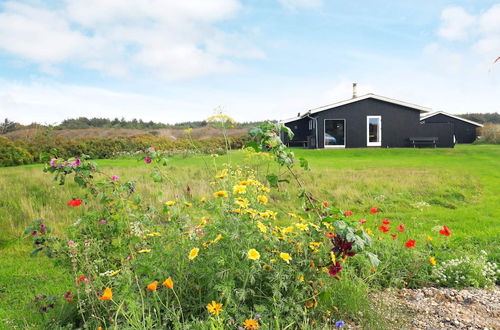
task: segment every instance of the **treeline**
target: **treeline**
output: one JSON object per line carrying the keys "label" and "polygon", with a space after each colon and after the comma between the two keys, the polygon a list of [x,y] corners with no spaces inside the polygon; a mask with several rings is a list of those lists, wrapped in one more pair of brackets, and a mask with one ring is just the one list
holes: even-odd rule
{"label": "treeline", "polygon": [[[13,131],[26,128],[30,128],[51,127],[58,130],[67,129],[78,129],[101,128],[139,129],[142,130],[167,128],[182,129],[204,127],[210,124],[206,121],[189,121],[172,124],[168,124],[150,121],[146,122],[140,119],[125,120],[124,118],[119,119],[95,118],[79,117],[79,118],[63,120],[59,125],[42,125],[35,123],[28,125],[24,125],[5,119],[0,126],[0,134],[4,134]],[[259,125],[262,122],[241,122],[234,125],[235,128],[248,128]]]}
{"label": "treeline", "polygon": [[458,116],[478,123],[485,124],[489,123],[494,124],[500,124],[500,114],[496,112],[492,113],[470,113],[459,115]]}
{"label": "treeline", "polygon": [[[94,159],[112,158],[133,155],[154,145],[158,150],[172,154],[194,154],[198,153],[211,154],[222,154],[226,152],[226,142],[224,138],[220,137],[194,140],[187,138],[177,140],[157,137],[147,134],[131,137],[101,138],[80,138],[76,139],[51,135],[49,129],[45,132],[42,132],[35,137],[27,139],[11,139],[0,136],[0,166],[13,166],[40,162],[39,155],[44,152],[50,153],[52,149],[57,149],[57,156],[65,158],[77,157],[84,153]],[[248,135],[228,137],[230,148],[235,149],[242,148],[249,139]]]}

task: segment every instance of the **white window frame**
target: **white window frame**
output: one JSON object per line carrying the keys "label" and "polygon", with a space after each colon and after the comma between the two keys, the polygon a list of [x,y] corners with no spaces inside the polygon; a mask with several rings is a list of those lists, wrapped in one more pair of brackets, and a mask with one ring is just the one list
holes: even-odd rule
{"label": "white window frame", "polygon": [[[324,119],[323,128],[324,148],[345,148],[346,144],[346,121],[345,119],[337,118],[327,118],[329,119]],[[326,135],[326,121],[328,120],[342,120],[344,123],[344,144],[342,145],[327,145],[326,142],[325,133]]]}
{"label": "white window frame", "polygon": [[[367,116],[366,127],[367,146],[381,146],[382,144],[382,116]],[[375,142],[370,142],[369,139],[369,120],[373,118],[377,118],[379,121],[377,136],[379,141]]]}

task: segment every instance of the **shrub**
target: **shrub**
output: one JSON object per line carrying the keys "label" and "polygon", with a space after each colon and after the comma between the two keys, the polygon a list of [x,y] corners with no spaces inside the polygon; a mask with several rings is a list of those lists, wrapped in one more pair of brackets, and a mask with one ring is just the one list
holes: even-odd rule
{"label": "shrub", "polygon": [[478,143],[500,144],[500,125],[498,124],[488,124],[484,125],[480,130],[480,139],[476,142]]}
{"label": "shrub", "polygon": [[0,137],[0,166],[13,166],[27,164],[32,163],[33,159],[32,155],[24,148],[21,146],[16,146],[15,143],[4,137]]}

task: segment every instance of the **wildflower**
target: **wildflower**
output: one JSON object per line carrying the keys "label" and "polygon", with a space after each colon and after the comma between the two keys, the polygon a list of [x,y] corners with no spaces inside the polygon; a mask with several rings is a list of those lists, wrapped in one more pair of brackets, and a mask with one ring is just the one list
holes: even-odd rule
{"label": "wildflower", "polygon": [[248,208],[249,204],[249,202],[246,198],[238,197],[239,198],[235,198],[234,203],[243,208]]}
{"label": "wildflower", "polygon": [[382,225],[381,227],[380,225],[380,230],[383,232],[388,232],[390,229],[390,227],[386,225]]}
{"label": "wildflower", "polygon": [[263,195],[261,195],[257,196],[258,203],[259,202],[263,204],[267,204],[268,203],[268,199],[267,197]]}
{"label": "wildflower", "polygon": [[250,249],[248,252],[248,259],[255,260],[261,259],[260,258],[260,254],[257,250],[253,249]]}
{"label": "wildflower", "polygon": [[220,234],[219,233],[213,241],[212,239],[212,244],[215,243],[216,243],[224,237]]}
{"label": "wildflower", "polygon": [[216,158],[220,156],[217,154],[212,154],[210,155],[212,158]]}
{"label": "wildflower", "polygon": [[344,215],[347,216],[352,216],[353,214],[353,212],[351,211],[348,211],[344,212]]}
{"label": "wildflower", "polygon": [[91,280],[87,279],[84,275],[81,275],[76,281],[77,284],[79,284],[83,282],[86,283],[87,283]]}
{"label": "wildflower", "polygon": [[138,253],[150,253],[151,251],[151,249],[141,249],[143,250],[139,250]]}
{"label": "wildflower", "polygon": [[327,202],[323,202],[323,206],[326,207],[330,206],[329,205],[329,203]]}
{"label": "wildflower", "polygon": [[415,247],[416,241],[412,239],[408,240],[405,244],[405,247],[410,248],[411,248]]}
{"label": "wildflower", "polygon": [[272,270],[272,266],[271,266],[267,264],[266,263],[263,267],[263,269],[268,270],[268,271]]}
{"label": "wildflower", "polygon": [[246,186],[242,185],[235,185],[233,188],[233,194],[245,194],[246,192]]}
{"label": "wildflower", "polygon": [[296,227],[303,231],[307,231],[309,229],[308,226],[309,225],[303,224],[298,223],[294,225],[296,226]]}
{"label": "wildflower", "polygon": [[342,266],[340,262],[341,261],[337,261],[328,269],[328,273],[332,276],[336,276],[342,269]]}
{"label": "wildflower", "polygon": [[144,160],[146,164],[150,164],[151,162],[151,158],[148,156],[146,156]]}
{"label": "wildflower", "polygon": [[370,209],[370,213],[375,214],[378,212],[378,208],[377,207],[373,207]]}
{"label": "wildflower", "polygon": [[104,224],[108,222],[106,219],[102,219],[98,221],[102,224]]}
{"label": "wildflower", "polygon": [[71,240],[67,242],[67,245],[70,246],[74,244],[75,242],[72,240]]}
{"label": "wildflower", "polygon": [[449,236],[451,235],[451,231],[447,228],[448,227],[444,225],[442,230],[439,231],[440,234],[445,236]]}
{"label": "wildflower", "polygon": [[258,322],[254,319],[248,319],[243,322],[243,327],[244,325],[245,329],[259,329],[260,327]]}
{"label": "wildflower", "polygon": [[292,261],[292,257],[287,253],[282,253],[284,252],[280,253],[280,258],[289,264],[290,262],[291,259]]}
{"label": "wildflower", "polygon": [[427,241],[431,242],[433,239],[431,236],[427,235],[426,237]]}
{"label": "wildflower", "polygon": [[312,300],[310,300],[306,302],[305,305],[307,308],[311,308],[315,307],[316,303],[316,301]]}
{"label": "wildflower", "polygon": [[158,286],[158,281],[155,281],[147,285],[147,289],[151,291],[156,291]]}
{"label": "wildflower", "polygon": [[397,238],[398,234],[396,232],[395,234],[391,234],[392,239],[395,240]]}
{"label": "wildflower", "polygon": [[149,233],[145,236],[154,237],[158,237],[162,236],[161,233],[157,232],[151,232]]}
{"label": "wildflower", "polygon": [[114,271],[109,274],[108,276],[111,277],[116,275],[120,273],[121,272],[120,268],[119,270]]}
{"label": "wildflower", "polygon": [[297,275],[297,281],[300,282],[304,282],[304,276],[302,275]]}
{"label": "wildflower", "polygon": [[118,181],[119,180],[119,176],[116,176],[116,175],[112,177],[111,180],[114,181]]}
{"label": "wildflower", "polygon": [[195,259],[198,255],[200,249],[198,248],[193,248],[190,252],[188,258],[191,260]]}
{"label": "wildflower", "polygon": [[55,167],[57,159],[58,158],[52,158],[50,161],[50,165],[51,167]]}
{"label": "wildflower", "polygon": [[108,287],[107,286],[102,296],[97,299],[101,300],[112,300],[112,289]]}
{"label": "wildflower", "polygon": [[227,191],[218,191],[213,194],[215,198],[216,197],[221,197],[225,198],[229,196],[228,195]]}
{"label": "wildflower", "polygon": [[336,235],[332,232],[329,232],[325,233],[325,236],[331,239],[333,239],[335,236]]}
{"label": "wildflower", "polygon": [[386,225],[390,224],[390,221],[387,219],[383,219],[382,222],[385,226]]}
{"label": "wildflower", "polygon": [[266,193],[270,192],[270,188],[263,186],[259,188],[259,190]]}
{"label": "wildflower", "polygon": [[363,224],[367,222],[367,220],[365,219],[360,219],[358,222],[361,224]]}
{"label": "wildflower", "polygon": [[309,248],[313,250],[313,251],[317,251],[321,244],[320,242],[313,242],[309,243]]}
{"label": "wildflower", "polygon": [[187,207],[191,207],[193,204],[189,202],[184,202],[184,205]]}
{"label": "wildflower", "polygon": [[223,304],[222,303],[218,303],[214,301],[213,301],[206,306],[206,307],[209,313],[216,315],[220,314],[223,310],[222,308]]}
{"label": "wildflower", "polygon": [[162,286],[166,287],[170,289],[173,289],[174,285],[174,283],[172,279],[170,278],[172,277],[168,277],[162,284]]}
{"label": "wildflower", "polygon": [[345,322],[341,320],[339,322],[338,320],[335,324],[335,327],[338,328],[340,328],[345,325]]}
{"label": "wildflower", "polygon": [[184,130],[184,133],[187,135],[191,134],[192,130],[192,128],[188,128]]}
{"label": "wildflower", "polygon": [[336,258],[334,253],[332,252],[330,252],[330,257],[333,264],[337,263],[336,262]]}
{"label": "wildflower", "polygon": [[168,201],[164,204],[167,206],[172,206],[176,204],[176,202],[174,201],[170,201],[172,200]]}
{"label": "wildflower", "polygon": [[400,232],[404,232],[405,228],[404,224],[400,224],[397,228],[396,226],[396,230],[398,230]]}
{"label": "wildflower", "polygon": [[266,233],[268,229],[264,224],[259,221],[257,221],[257,226],[260,230],[261,232]]}
{"label": "wildflower", "polygon": [[373,233],[371,229],[369,227],[368,229],[367,227],[366,232],[369,236],[373,236]]}
{"label": "wildflower", "polygon": [[205,203],[206,202],[206,198],[204,197],[203,196],[200,200],[200,203]]}
{"label": "wildflower", "polygon": [[337,254],[341,254],[346,257],[351,257],[355,255],[356,253],[352,251],[353,242],[350,242],[337,235],[333,240],[333,246],[332,251]]}
{"label": "wildflower", "polygon": [[434,266],[436,266],[437,263],[435,257],[431,256],[429,259],[429,262]]}
{"label": "wildflower", "polygon": [[71,206],[76,207],[81,205],[82,204],[82,200],[78,199],[74,199],[70,200],[67,204],[69,206]]}
{"label": "wildflower", "polygon": [[226,177],[227,175],[227,169],[224,169],[224,170],[216,174],[215,178],[220,179],[222,179]]}

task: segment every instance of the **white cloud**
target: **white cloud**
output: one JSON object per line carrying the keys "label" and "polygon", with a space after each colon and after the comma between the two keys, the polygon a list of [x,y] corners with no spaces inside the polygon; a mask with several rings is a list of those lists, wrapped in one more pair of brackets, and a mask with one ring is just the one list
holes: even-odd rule
{"label": "white cloud", "polygon": [[242,58],[261,58],[265,55],[244,35],[240,33],[228,34],[215,26],[219,22],[234,18],[241,6],[237,0],[192,0],[188,1],[166,0],[67,0],[58,9],[49,9],[44,7],[12,2],[5,3],[0,14],[0,49],[54,70],[54,65],[65,62],[71,62],[115,76],[122,76],[133,70],[145,68],[159,76],[170,79],[185,79],[208,73],[237,70],[236,60]]}
{"label": "white cloud", "polygon": [[283,6],[287,8],[292,10],[302,8],[315,8],[320,7],[322,6],[324,1],[322,0],[278,0]]}
{"label": "white cloud", "polygon": [[472,32],[471,29],[477,22],[476,17],[467,13],[463,8],[459,7],[449,7],[444,9],[441,15],[442,24],[438,32],[440,36],[446,39],[453,40],[464,40],[468,38]]}

